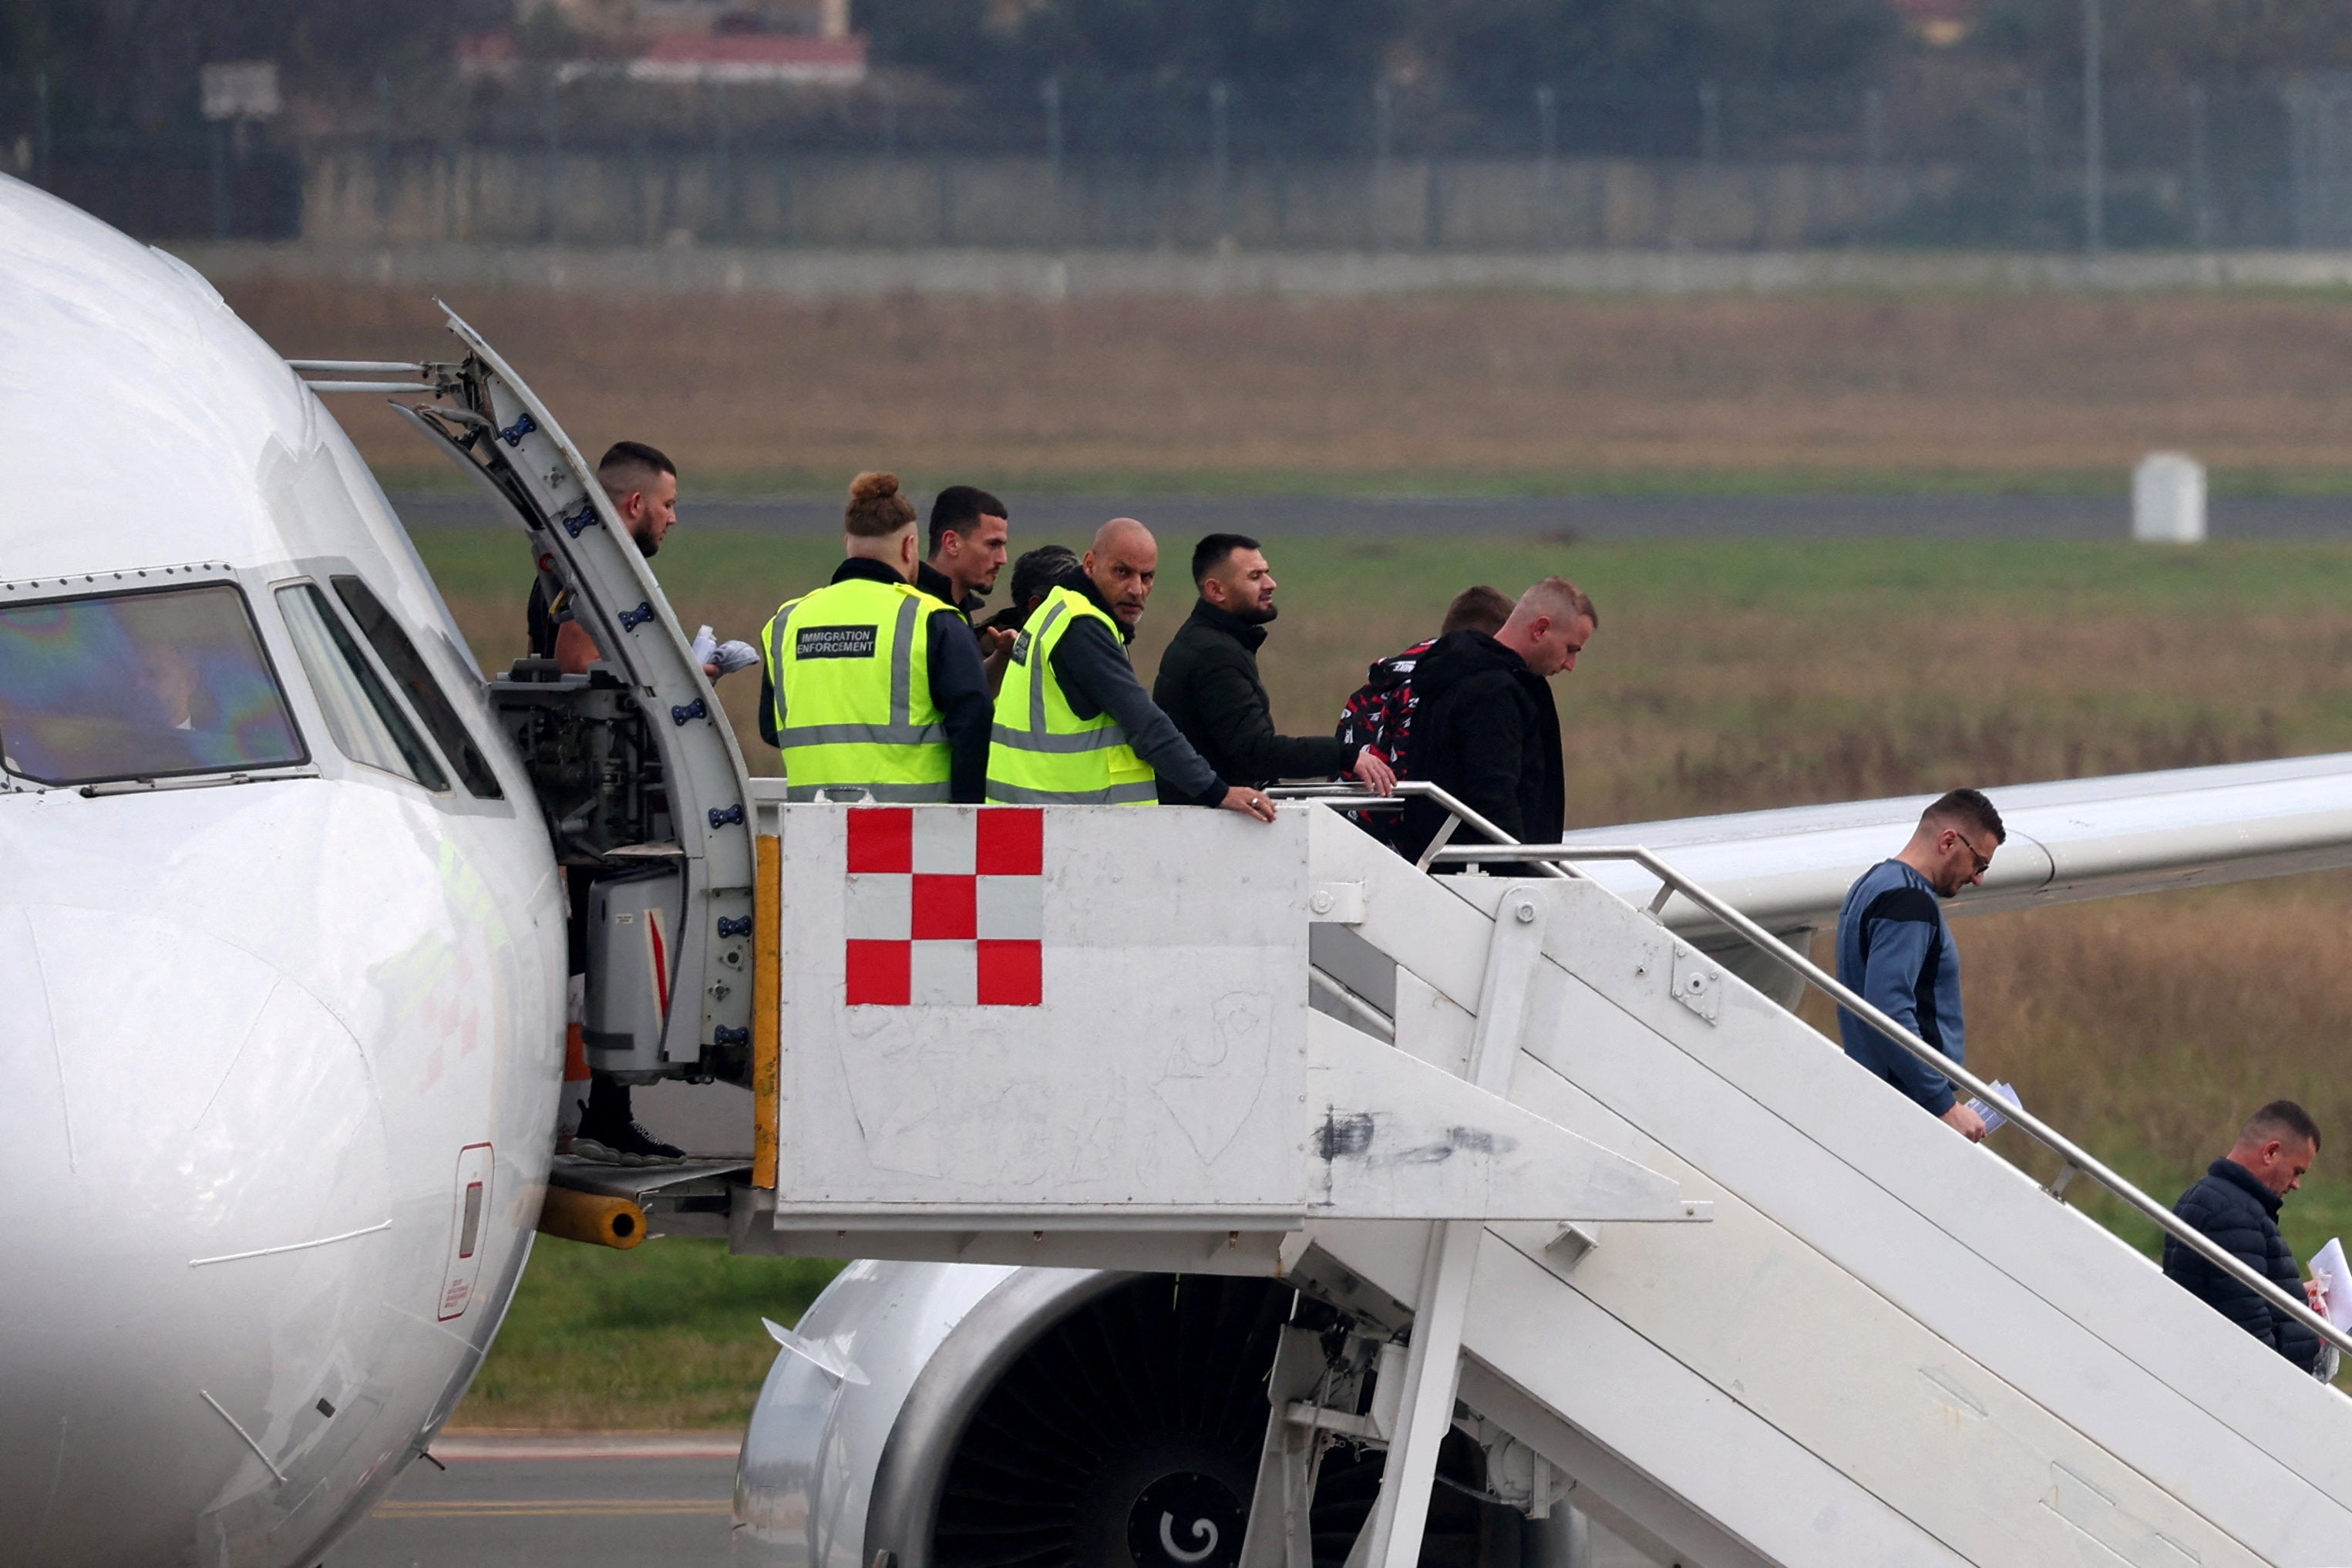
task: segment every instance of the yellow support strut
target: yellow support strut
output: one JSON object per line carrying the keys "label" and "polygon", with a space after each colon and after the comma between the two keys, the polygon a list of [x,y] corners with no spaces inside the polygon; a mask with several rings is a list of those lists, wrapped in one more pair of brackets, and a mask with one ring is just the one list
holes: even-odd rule
{"label": "yellow support strut", "polygon": [[780,1025],[781,1019],[781,955],[778,926],[781,915],[781,843],[777,835],[762,835],[756,839],[756,853],[751,1090],[754,1098],[754,1134],[752,1184],[755,1190],[773,1191],[778,1183]]}

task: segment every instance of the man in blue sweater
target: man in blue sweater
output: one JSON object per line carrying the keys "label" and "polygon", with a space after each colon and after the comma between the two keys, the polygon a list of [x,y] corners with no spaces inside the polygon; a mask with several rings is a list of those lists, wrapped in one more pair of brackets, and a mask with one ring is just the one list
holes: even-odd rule
{"label": "man in blue sweater", "polygon": [[[1837,937],[1837,972],[1840,981],[1955,1063],[1964,1063],[1964,1030],[1958,955],[1940,904],[1981,880],[2006,833],[1992,803],[1976,789],[1959,789],[1944,795],[1928,807],[1906,847],[1895,857],[1871,868],[1852,886],[1842,907]],[[1843,1008],[1838,1021],[1847,1054],[1974,1142],[1988,1131],[1981,1116],[1958,1101],[1948,1078]]]}

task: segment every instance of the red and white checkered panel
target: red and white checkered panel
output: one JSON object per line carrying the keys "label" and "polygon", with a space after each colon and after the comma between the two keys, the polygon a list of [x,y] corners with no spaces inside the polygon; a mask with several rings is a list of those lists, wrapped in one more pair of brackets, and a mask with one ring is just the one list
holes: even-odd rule
{"label": "red and white checkered panel", "polygon": [[1042,1004],[1043,809],[1028,807],[859,807],[847,811],[845,1001],[849,1005],[1038,1005]]}

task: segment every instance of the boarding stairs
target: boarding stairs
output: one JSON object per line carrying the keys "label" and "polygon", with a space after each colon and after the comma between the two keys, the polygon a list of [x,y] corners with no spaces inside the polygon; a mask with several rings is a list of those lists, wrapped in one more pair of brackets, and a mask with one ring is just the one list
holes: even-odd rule
{"label": "boarding stairs", "polygon": [[[1329,834],[1317,844],[1327,864],[1366,882],[1368,920],[1356,933],[1400,963],[1397,1047],[1418,1055],[1456,1050],[1465,1025],[1437,1001],[1492,984],[1440,956],[1535,907],[1546,934],[1507,1092],[1515,1102],[1668,1174],[1715,1206],[1706,1226],[1601,1226],[1593,1236],[1509,1224],[1481,1227],[1464,1314],[1462,1398],[1580,1478],[1588,1511],[1698,1563],[2334,1563],[2352,1560],[2352,1406],[2172,1286],[2146,1259],[1987,1148],[1972,1147],[1850,1063],[1822,1036],[1589,880],[1540,884],[1419,878],[1375,847]],[[1318,1246],[1357,1276],[1419,1301],[1431,1268],[1402,1229],[1310,1226]],[[2071,1171],[2131,1189],[2049,1128],[2039,1129]]]}
{"label": "boarding stairs", "polygon": [[[1415,1562],[1437,1441],[1458,1422],[1511,1463],[1534,1511],[1571,1503],[1662,1560],[1689,1563],[2298,1564],[2352,1563],[2352,1405],[2176,1288],[2139,1254],[1989,1147],[1970,1145],[1848,1061],[1835,1045],[1644,909],[1575,869],[1612,856],[1643,860],[1662,889],[1702,908],[1711,896],[1635,848],[1545,847],[1539,877],[1431,876],[1356,830],[1328,799],[1288,803],[1272,830],[1204,813],[1049,812],[1034,903],[1045,963],[1038,1005],[848,1005],[845,948],[881,908],[850,842],[860,808],[763,804],[758,814],[778,921],[776,1175],[744,1191],[730,1223],[739,1250],[1278,1274],[1399,1335],[1371,1416],[1334,1409],[1327,1424],[1389,1445],[1384,1492],[1351,1563],[1402,1568]],[[1312,1395],[1276,1411],[1244,1568],[1302,1563],[1295,1509],[1312,1449],[1292,1438]],[[903,814],[952,867],[980,811],[929,806]],[[2052,1128],[2020,1117],[2064,1167],[2170,1216]],[[1806,962],[1725,905],[1718,924],[1790,965]]]}

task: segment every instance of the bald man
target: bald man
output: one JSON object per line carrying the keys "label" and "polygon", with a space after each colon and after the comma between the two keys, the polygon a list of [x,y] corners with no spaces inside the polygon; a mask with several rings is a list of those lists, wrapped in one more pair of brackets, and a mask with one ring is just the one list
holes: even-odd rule
{"label": "bald man", "polygon": [[1132,518],[1106,522],[1076,568],[1061,578],[1033,612],[1012,649],[997,700],[986,795],[993,803],[1040,805],[1151,805],[1160,799],[1162,780],[1173,799],[1272,820],[1275,806],[1260,790],[1223,781],[1149,696],[1136,676],[1127,649],[1151,593],[1158,568],[1158,545],[1148,529]]}

